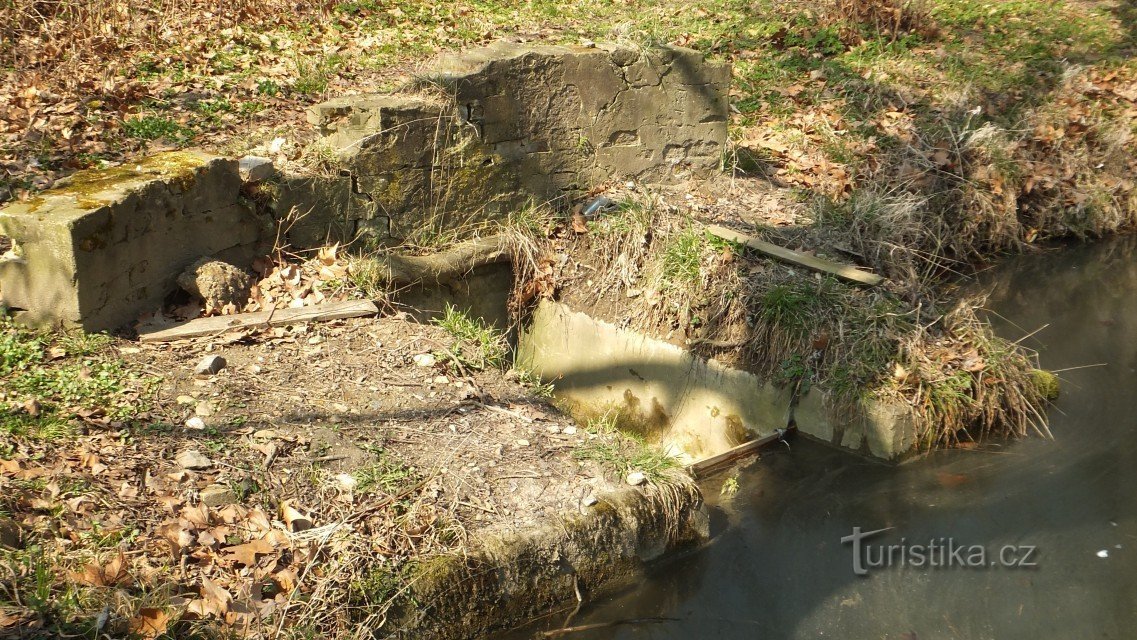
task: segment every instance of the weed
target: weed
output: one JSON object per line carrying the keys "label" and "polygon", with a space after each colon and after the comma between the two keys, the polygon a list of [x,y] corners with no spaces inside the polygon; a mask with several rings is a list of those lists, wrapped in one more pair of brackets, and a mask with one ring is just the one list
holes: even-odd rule
{"label": "weed", "polygon": [[701,281],[701,269],[706,243],[705,234],[696,230],[692,225],[685,228],[678,234],[669,240],[663,249],[660,264],[661,276],[664,282],[681,287],[696,285]]}
{"label": "weed", "polygon": [[524,369],[513,369],[517,376],[518,383],[524,386],[534,395],[541,398],[550,399],[554,397],[555,385],[551,382],[544,382],[539,375]]}
{"label": "weed", "polygon": [[73,434],[75,429],[68,418],[77,410],[99,412],[113,420],[128,420],[146,408],[144,398],[148,396],[155,380],[140,377],[109,351],[113,339],[105,335],[76,332],[44,333],[23,328],[6,318],[0,316],[0,378],[6,403],[0,405],[0,431],[12,435],[44,440],[52,440]]}
{"label": "weed", "polygon": [[450,351],[461,365],[475,369],[500,368],[505,364],[509,353],[509,347],[504,334],[485,323],[483,319],[474,317],[448,303],[442,316],[433,321],[456,340]]}
{"label": "weed", "polygon": [[309,96],[322,93],[327,90],[331,79],[338,71],[344,61],[341,55],[333,55],[320,58],[302,58],[296,62],[296,78],[292,86],[293,90],[299,94]]}
{"label": "weed", "polygon": [[678,467],[678,461],[657,446],[646,443],[636,435],[619,431],[616,425],[617,417],[613,412],[587,422],[586,429],[592,437],[577,447],[573,452],[575,459],[594,461],[609,467],[622,477],[634,471],[644,473],[649,479],[656,480],[662,479],[668,471]]}
{"label": "weed", "polygon": [[256,93],[261,96],[270,97],[274,97],[281,93],[281,87],[277,82],[268,79],[264,79],[257,82],[256,89]]}
{"label": "weed", "polygon": [[720,495],[725,496],[732,496],[738,493],[740,487],[737,474],[729,477],[724,481],[720,489]]}
{"label": "weed", "polygon": [[347,279],[350,286],[366,299],[379,300],[386,299],[390,295],[389,270],[386,264],[372,256],[349,256],[347,263]]}
{"label": "weed", "polygon": [[387,494],[395,494],[407,487],[408,483],[416,478],[415,472],[401,463],[380,452],[378,456],[378,461],[373,464],[356,470],[351,474],[357,483],[355,491],[363,494],[381,491]]}
{"label": "weed", "polygon": [[129,137],[144,140],[153,140],[164,138],[175,141],[185,141],[193,137],[193,132],[171,119],[154,115],[146,115],[129,119],[123,121],[123,133]]}

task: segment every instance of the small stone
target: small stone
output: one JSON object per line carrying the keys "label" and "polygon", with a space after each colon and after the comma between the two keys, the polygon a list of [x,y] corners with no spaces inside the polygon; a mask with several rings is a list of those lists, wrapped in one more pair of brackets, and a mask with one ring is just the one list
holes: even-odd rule
{"label": "small stone", "polygon": [[12,549],[17,549],[21,547],[21,528],[13,519],[5,517],[0,517],[0,547],[6,547]]}
{"label": "small stone", "polygon": [[565,435],[574,435],[578,432],[576,426],[569,425],[562,430]]}
{"label": "small stone", "polygon": [[526,447],[530,445],[529,441],[525,439],[517,439],[516,444],[520,447]]}
{"label": "small stone", "polygon": [[196,405],[197,401],[194,397],[187,395],[179,395],[176,399],[177,404],[182,405]]}
{"label": "small stone", "polygon": [[590,507],[595,505],[599,502],[598,498],[592,495],[589,495],[584,498],[582,502],[583,506]]}
{"label": "small stone", "polygon": [[809,76],[811,81],[822,81],[826,80],[826,75],[824,71],[819,69],[815,69],[810,72]]}
{"label": "small stone", "polygon": [[335,476],[335,479],[342,490],[352,492],[358,485],[358,480],[352,475],[346,473],[342,473]]}
{"label": "small stone", "polygon": [[204,470],[212,467],[213,463],[210,459],[198,451],[194,450],[186,450],[181,452],[176,456],[175,460],[183,469],[192,470]]}
{"label": "small stone", "polygon": [[626,482],[630,485],[635,486],[643,485],[647,480],[646,475],[639,471],[630,473],[626,478]]}
{"label": "small stone", "polygon": [[206,426],[204,422],[201,417],[195,417],[188,418],[185,423],[186,428],[196,430],[204,430]]}
{"label": "small stone", "polygon": [[195,415],[201,417],[211,417],[214,413],[214,407],[207,401],[200,401],[195,407]]}
{"label": "small stone", "polygon": [[199,495],[201,502],[207,506],[212,507],[219,507],[237,502],[237,497],[229,487],[224,485],[214,484],[206,487],[200,490]]}
{"label": "small stone", "polygon": [[246,183],[254,183],[263,181],[272,178],[275,174],[275,168],[271,159],[264,157],[252,155],[243,156],[239,161],[239,170],[242,181]]}
{"label": "small stone", "polygon": [[211,355],[205,357],[197,366],[195,373],[200,376],[208,376],[216,374],[226,367],[227,364],[225,358],[217,355]]}
{"label": "small stone", "polygon": [[553,424],[546,427],[547,432],[551,434],[558,434],[560,431],[560,426]]}
{"label": "small stone", "polygon": [[416,354],[413,358],[414,364],[421,367],[433,367],[437,361],[434,355],[427,353],[422,354]]}

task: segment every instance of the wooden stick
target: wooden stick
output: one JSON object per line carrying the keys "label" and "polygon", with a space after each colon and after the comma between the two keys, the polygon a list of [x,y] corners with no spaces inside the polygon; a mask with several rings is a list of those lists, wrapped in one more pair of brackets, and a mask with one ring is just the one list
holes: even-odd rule
{"label": "wooden stick", "polygon": [[744,443],[721,453],[691,464],[689,468],[692,473],[697,476],[706,474],[738,459],[754,453],[759,449],[769,444],[782,440],[790,433],[796,431],[796,426],[783,430],[779,430],[773,434]]}
{"label": "wooden stick", "polygon": [[883,277],[848,265],[827,260],[795,251],[770,243],[749,236],[718,225],[709,225],[706,230],[711,234],[726,240],[740,243],[752,249],[779,259],[815,270],[831,274],[844,279],[872,286],[878,285],[884,281]]}
{"label": "wooden stick", "polygon": [[373,302],[366,300],[332,302],[298,308],[282,309],[278,312],[270,311],[237,314],[228,316],[217,316],[195,319],[167,329],[139,334],[140,341],[144,343],[163,342],[219,334],[232,330],[261,328],[286,325],[312,321],[321,321],[374,315],[378,314],[378,309]]}

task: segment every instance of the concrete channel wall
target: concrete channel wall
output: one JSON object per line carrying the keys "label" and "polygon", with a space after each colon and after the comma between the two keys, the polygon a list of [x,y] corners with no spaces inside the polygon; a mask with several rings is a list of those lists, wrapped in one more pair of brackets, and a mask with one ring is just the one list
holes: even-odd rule
{"label": "concrete channel wall", "polygon": [[557,392],[577,417],[585,419],[615,417],[622,428],[634,430],[691,461],[708,458],[752,439],[774,433],[792,423],[803,433],[834,445],[886,460],[898,460],[911,451],[914,441],[915,426],[910,415],[902,406],[870,401],[858,415],[842,414],[828,408],[823,391],[814,389],[794,402],[791,392],[757,376],[697,356],[675,345],[598,320],[558,302],[545,301],[535,310],[530,323],[521,334],[518,355],[519,365],[537,372],[545,380],[555,382]]}

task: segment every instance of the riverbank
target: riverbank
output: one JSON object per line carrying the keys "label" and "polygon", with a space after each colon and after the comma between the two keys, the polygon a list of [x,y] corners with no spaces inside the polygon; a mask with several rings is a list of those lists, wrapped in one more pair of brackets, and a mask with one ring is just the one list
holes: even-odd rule
{"label": "riverbank", "polygon": [[[336,637],[400,631],[417,637],[465,638],[523,620],[553,605],[629,577],[647,560],[706,536],[699,492],[681,471],[647,446],[600,427],[577,425],[548,404],[547,387],[521,374],[473,367],[477,347],[440,328],[386,317],[302,325],[261,333],[149,345],[97,335],[28,332],[5,321],[0,341],[5,386],[0,511],[5,536],[0,554],[9,575],[4,578],[1,629],[27,638],[99,632],[147,637]],[[214,374],[194,374],[204,357],[223,357],[226,365]],[[642,486],[628,486],[624,477],[634,469],[645,474]],[[444,354],[458,352],[469,358],[462,372]]]}
{"label": "riverbank", "polygon": [[[332,247],[272,247],[282,297],[249,301],[260,310],[344,294],[394,302],[389,256],[434,254],[460,239],[503,233],[515,240],[513,312],[546,297],[769,382],[797,401],[811,388],[825,395],[817,413],[855,414],[869,402],[888,401],[914,416],[912,452],[1046,431],[1045,398],[1031,351],[994,335],[975,315],[981,301],[959,299],[953,283],[983,264],[1056,238],[1094,238],[1133,227],[1136,211],[1137,82],[1132,9],[1124,3],[822,2],[807,7],[720,1],[696,11],[671,3],[529,4],[524,11],[485,3],[428,8],[379,3],[239,3],[222,15],[187,0],[154,7],[12,4],[1,11],[2,201],[29,201],[79,168],[127,166],[150,151],[198,146],[229,155],[268,155],[277,171],[331,179],[349,207],[358,203],[358,177],[317,138],[339,135],[321,115],[313,127],[302,112],[327,98],[423,82],[425,60],[441,52],[500,39],[581,45],[565,55],[628,62],[659,42],[685,45],[731,65],[729,139],[720,175],[656,186],[612,174],[561,199],[462,228],[404,225],[396,252],[359,240],[351,267],[324,276],[319,260],[337,255]],[[220,624],[272,634],[350,636],[360,629],[414,624],[409,612],[429,599],[455,616],[509,611],[457,629],[483,631],[619,577],[663,549],[699,538],[698,493],[661,452],[616,431],[620,416],[601,412],[578,426],[543,402],[549,383],[495,369],[507,354],[479,351],[500,341],[465,321],[434,329],[390,318],[219,335],[169,349],[71,333],[28,333],[5,323],[3,348],[6,516],[18,524],[2,622],[44,635],[102,628],[144,635],[210,633]],[[712,223],[878,274],[886,283],[865,288],[761,257],[706,233]],[[600,144],[622,147],[640,135],[615,129],[602,140],[575,139],[564,148],[585,158]],[[196,361],[218,353],[230,361],[217,376],[193,377]],[[435,570],[486,596],[463,601],[433,578]],[[549,580],[514,600],[503,597],[533,571]],[[469,541],[492,539],[495,525],[522,534],[479,552]],[[231,205],[242,208],[266,193],[239,189],[233,165]],[[217,311],[180,303],[163,308],[180,319]],[[654,470],[647,488],[624,489],[629,472]],[[583,208],[602,193],[615,205],[585,217]],[[499,556],[517,573],[486,583]],[[404,195],[370,173],[375,193]],[[577,573],[553,568],[571,548]],[[466,172],[460,187],[480,186],[479,174]],[[460,167],[495,167],[470,161],[457,146]],[[563,531],[548,524],[580,512]],[[12,239],[0,234],[0,255],[13,249]],[[400,113],[439,105],[424,99]],[[300,265],[314,256],[314,280]]]}

